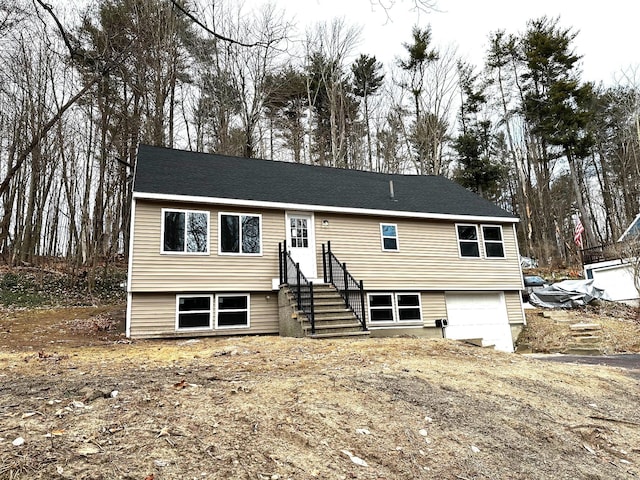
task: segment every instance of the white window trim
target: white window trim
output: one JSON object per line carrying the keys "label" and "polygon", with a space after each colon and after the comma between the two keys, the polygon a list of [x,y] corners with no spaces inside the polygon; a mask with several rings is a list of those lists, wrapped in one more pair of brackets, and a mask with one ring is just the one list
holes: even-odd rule
{"label": "white window trim", "polygon": [[[263,229],[262,214],[239,212],[218,212],[218,255],[223,256],[249,256],[258,257],[263,256]],[[221,216],[236,216],[241,217],[243,216],[258,217],[259,221],[259,229],[260,253],[242,253],[242,235],[241,220],[239,223],[240,226],[239,231],[240,238],[239,239],[239,252],[224,252],[221,250],[222,246],[222,241],[221,237],[222,233],[221,224]]]}
{"label": "white window trim", "polygon": [[[502,225],[488,224],[483,224],[479,226],[482,234],[482,243],[484,255],[484,258],[491,260],[503,260],[507,258],[504,237],[504,231]],[[496,244],[498,243],[502,244],[503,256],[499,257],[488,257],[486,249],[486,243],[492,243]],[[500,234],[502,239],[501,241],[489,240],[485,240],[484,235],[484,227],[499,228],[500,230]]]}
{"label": "white window trim", "polygon": [[[175,329],[182,332],[187,331],[207,331],[213,329],[213,314],[215,306],[214,305],[214,296],[211,294],[176,294],[175,319]],[[209,326],[205,327],[179,327],[179,315],[180,317],[179,303],[181,298],[198,298],[200,297],[208,297],[210,300],[210,308],[208,311],[204,310],[197,311],[183,312],[181,313],[198,313],[209,312]]]}
{"label": "white window trim", "polygon": [[[423,316],[421,298],[421,294],[418,292],[396,292],[394,296],[395,303],[396,307],[397,319],[397,323],[402,324],[408,324],[423,323]],[[416,308],[416,306],[400,306],[397,299],[398,295],[412,295],[417,296],[418,300],[417,308],[419,309],[420,314],[420,318],[417,320],[400,320],[400,316],[399,313],[400,309]]]}
{"label": "white window trim", "polygon": [[[477,259],[482,258],[483,250],[481,247],[481,240],[479,228],[477,224],[461,223],[455,223],[455,229],[459,258],[464,259]],[[466,227],[468,226],[476,228],[476,238],[475,242],[478,244],[478,256],[463,256],[461,249],[461,242],[467,243],[471,243],[475,241],[470,240],[461,240],[459,237],[458,227]]]}
{"label": "white window trim", "polygon": [[[392,292],[371,292],[367,294],[367,305],[368,323],[371,325],[391,325],[395,323],[395,317],[396,319],[395,310],[394,296]],[[382,296],[387,295],[391,297],[391,306],[377,307],[373,307],[374,310],[378,310],[387,309],[391,308],[392,312],[392,321],[373,321],[371,314],[372,307],[370,305],[370,296]]]}
{"label": "white window trim", "polygon": [[[172,208],[161,208],[161,224],[160,247],[161,254],[166,255],[183,255],[206,256],[210,255],[210,212],[206,210],[191,210]],[[168,251],[164,250],[165,222],[165,212],[176,212],[185,214],[185,237],[184,239],[185,251]],[[207,218],[207,227],[206,252],[192,252],[186,251],[187,245],[187,217],[189,213],[205,214]]]}
{"label": "white window trim", "polygon": [[[397,224],[391,223],[380,223],[380,235],[381,245],[382,251],[389,252],[396,252],[400,251],[398,228]],[[383,226],[393,226],[395,229],[395,237],[388,237],[390,236],[385,237],[383,234]],[[384,238],[394,238],[396,242],[396,249],[389,249],[385,248],[384,243]]]}
{"label": "white window trim", "polygon": [[[249,294],[228,294],[222,293],[215,295],[215,330],[220,330],[248,329],[251,325],[250,304],[251,299]],[[227,309],[222,311],[227,312],[247,312],[247,325],[227,326],[219,326],[218,323],[219,310],[218,307],[218,299],[221,297],[246,297],[247,301],[247,309]]]}
{"label": "white window trim", "polygon": [[[373,327],[378,326],[407,325],[424,325],[421,297],[420,292],[367,292],[367,303],[368,325]],[[416,320],[400,320],[399,310],[403,308],[416,308],[416,306],[406,307],[398,307],[398,295],[413,295],[418,297],[418,306],[420,313],[420,319]],[[392,308],[392,321],[372,321],[371,312],[372,308],[375,310]],[[370,297],[387,295],[391,297],[391,306],[379,307],[370,307]]]}

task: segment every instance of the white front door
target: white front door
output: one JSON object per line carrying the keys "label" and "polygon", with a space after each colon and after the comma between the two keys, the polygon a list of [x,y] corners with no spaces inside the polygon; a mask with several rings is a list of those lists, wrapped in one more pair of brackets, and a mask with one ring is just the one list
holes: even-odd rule
{"label": "white front door", "polygon": [[303,274],[309,279],[317,279],[317,274],[315,244],[314,217],[313,214],[299,213],[286,213],[286,231],[287,249],[289,250],[294,261],[300,264],[300,268]]}

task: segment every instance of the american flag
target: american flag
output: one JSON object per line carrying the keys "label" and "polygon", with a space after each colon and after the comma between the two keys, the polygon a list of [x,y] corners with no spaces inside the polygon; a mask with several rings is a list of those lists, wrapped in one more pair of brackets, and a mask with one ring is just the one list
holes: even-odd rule
{"label": "american flag", "polygon": [[583,242],[582,235],[584,231],[584,227],[578,215],[575,215],[575,219],[574,240],[575,244],[581,249],[583,248]]}

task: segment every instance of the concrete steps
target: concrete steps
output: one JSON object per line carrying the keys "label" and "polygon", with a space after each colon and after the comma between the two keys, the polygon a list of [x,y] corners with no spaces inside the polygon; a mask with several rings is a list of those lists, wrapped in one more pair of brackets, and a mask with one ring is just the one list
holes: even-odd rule
{"label": "concrete steps", "polygon": [[[303,311],[296,311],[297,322],[298,320],[304,336],[315,339],[332,338],[357,337],[365,337],[370,335],[370,331],[363,331],[360,322],[352,311],[346,307],[343,299],[337,290],[331,285],[314,285],[314,300],[315,333],[311,334],[311,325]],[[290,302],[295,306],[295,296],[290,292],[289,297]]]}

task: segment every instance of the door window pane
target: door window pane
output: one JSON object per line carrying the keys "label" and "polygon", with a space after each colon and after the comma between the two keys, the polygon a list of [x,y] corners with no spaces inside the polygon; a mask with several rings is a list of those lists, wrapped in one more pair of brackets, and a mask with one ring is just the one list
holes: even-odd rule
{"label": "door window pane", "polygon": [[306,218],[290,217],[291,233],[291,246],[294,248],[306,248],[309,246],[308,237],[308,221]]}

